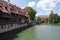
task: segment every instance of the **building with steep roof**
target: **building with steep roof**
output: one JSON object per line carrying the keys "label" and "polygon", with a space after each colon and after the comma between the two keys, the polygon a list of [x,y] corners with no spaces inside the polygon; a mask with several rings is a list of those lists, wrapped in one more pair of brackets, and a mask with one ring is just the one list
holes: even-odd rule
{"label": "building with steep roof", "polygon": [[48,15],[39,15],[38,17],[42,18],[41,19],[41,21],[47,20],[49,17]]}
{"label": "building with steep roof", "polygon": [[15,29],[27,24],[29,21],[28,16],[28,12],[25,10],[20,8],[15,5],[14,5],[9,2],[3,1],[5,0],[0,0],[0,33],[1,33]]}

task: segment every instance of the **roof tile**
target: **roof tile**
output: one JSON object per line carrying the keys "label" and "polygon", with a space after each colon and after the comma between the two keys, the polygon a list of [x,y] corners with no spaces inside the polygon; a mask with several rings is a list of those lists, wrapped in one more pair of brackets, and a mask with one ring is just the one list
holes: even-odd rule
{"label": "roof tile", "polygon": [[15,13],[21,15],[25,15],[23,16],[28,15],[28,12],[23,9],[20,8],[15,5],[14,5],[10,3],[10,4],[7,2],[3,0],[0,0],[0,7],[1,5],[0,9],[2,12],[9,13]]}

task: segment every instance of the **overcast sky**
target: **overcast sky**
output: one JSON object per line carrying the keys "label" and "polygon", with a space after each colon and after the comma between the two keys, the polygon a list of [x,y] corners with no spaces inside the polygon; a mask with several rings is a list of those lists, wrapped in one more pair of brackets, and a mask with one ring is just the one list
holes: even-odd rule
{"label": "overcast sky", "polygon": [[[18,6],[18,7],[23,8],[27,6],[29,6],[36,10],[37,12],[36,16],[37,15],[49,15],[50,11],[52,10],[56,13],[60,14],[60,0],[10,0],[11,3]],[[4,0],[6,1],[8,0]]]}

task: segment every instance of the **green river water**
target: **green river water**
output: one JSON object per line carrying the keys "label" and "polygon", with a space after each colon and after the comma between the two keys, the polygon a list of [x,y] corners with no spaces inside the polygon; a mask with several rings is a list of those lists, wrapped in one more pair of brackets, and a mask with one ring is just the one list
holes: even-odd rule
{"label": "green river water", "polygon": [[29,28],[23,31],[17,33],[15,30],[16,33],[12,32],[14,33],[8,33],[4,35],[2,35],[0,36],[0,40],[60,40],[60,26],[58,25],[52,25],[40,24],[41,25],[36,25]]}

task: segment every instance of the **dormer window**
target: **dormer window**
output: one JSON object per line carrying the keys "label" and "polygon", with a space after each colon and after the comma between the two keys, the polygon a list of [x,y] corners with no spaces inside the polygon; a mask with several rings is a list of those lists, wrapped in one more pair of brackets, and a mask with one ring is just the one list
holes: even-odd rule
{"label": "dormer window", "polygon": [[3,7],[1,6],[0,6],[1,9]]}
{"label": "dormer window", "polygon": [[6,10],[8,10],[6,6],[4,6]]}
{"label": "dormer window", "polygon": [[9,9],[12,11],[14,11],[14,9],[12,8]]}
{"label": "dormer window", "polygon": [[7,9],[7,7],[4,8]]}
{"label": "dormer window", "polygon": [[17,12],[20,13],[20,11]]}
{"label": "dormer window", "polygon": [[14,11],[14,9],[13,5],[10,5],[10,10],[13,11]]}

